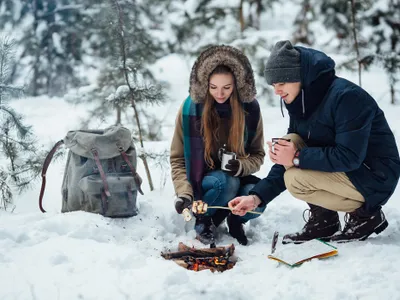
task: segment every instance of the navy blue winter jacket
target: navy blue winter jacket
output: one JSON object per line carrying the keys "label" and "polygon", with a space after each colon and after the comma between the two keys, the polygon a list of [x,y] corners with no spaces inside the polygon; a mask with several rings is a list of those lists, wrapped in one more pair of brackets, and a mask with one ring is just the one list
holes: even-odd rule
{"label": "navy blue winter jacket", "polygon": [[[386,120],[383,112],[378,106],[375,100],[364,90],[353,83],[334,75],[335,62],[323,52],[312,49],[300,47],[294,47],[301,53],[301,71],[303,92],[290,104],[286,105],[290,116],[290,122],[288,133],[297,133],[303,138],[308,147],[300,151],[300,169],[306,169],[329,172],[345,172],[358,191],[365,197],[365,203],[363,209],[367,212],[373,213],[386,203],[396,188],[400,173],[400,159],[394,136]],[[250,192],[259,196],[265,206],[286,189],[283,177],[285,170],[282,165],[273,165],[267,177],[260,181]]]}

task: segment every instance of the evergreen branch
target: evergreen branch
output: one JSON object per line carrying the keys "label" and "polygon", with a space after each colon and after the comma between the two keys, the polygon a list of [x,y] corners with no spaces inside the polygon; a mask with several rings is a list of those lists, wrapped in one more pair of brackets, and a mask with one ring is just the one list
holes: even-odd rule
{"label": "evergreen branch", "polygon": [[7,107],[3,105],[1,105],[0,108],[0,110],[2,110],[8,114],[8,115],[11,119],[11,124],[16,128],[18,133],[21,138],[25,138],[30,132],[31,127],[23,125],[21,121],[22,121],[22,116],[18,115],[12,108]]}
{"label": "evergreen branch", "polygon": [[7,210],[8,205],[12,203],[13,197],[13,195],[10,187],[7,183],[8,176],[6,172],[2,169],[0,169],[0,189],[1,197],[0,204],[0,208]]}
{"label": "evergreen branch", "polygon": [[164,150],[162,153],[148,152],[149,151],[143,152],[138,156],[141,158],[145,158],[143,157],[149,158],[155,160],[166,162],[168,162],[169,156],[169,152],[168,150]]}
{"label": "evergreen branch", "polygon": [[19,86],[8,85],[0,83],[0,90],[2,89],[6,90],[8,89],[12,91],[18,92],[22,92],[21,93],[24,91],[24,88]]}
{"label": "evergreen branch", "polygon": [[358,69],[354,66],[356,61],[356,58],[353,57],[349,58],[349,59],[337,64],[336,67],[336,69],[340,69],[344,68],[352,71],[356,71]]}
{"label": "evergreen branch", "polygon": [[137,101],[138,102],[145,102],[153,104],[156,104],[162,102],[165,98],[166,96],[163,90],[160,86],[148,85],[144,85],[146,86],[139,87],[135,87],[132,92],[136,95]]}
{"label": "evergreen branch", "polygon": [[[15,160],[12,166],[12,170],[9,174],[13,181],[19,192],[21,192],[30,186],[30,185],[40,174],[42,170],[43,164],[45,158],[47,153],[42,152],[38,154],[32,153],[31,157],[19,161],[18,164]],[[61,155],[57,155],[57,159],[58,157]]]}
{"label": "evergreen branch", "polygon": [[42,14],[38,14],[37,17],[37,19],[43,19],[50,16],[55,14],[58,13],[69,10],[79,10],[85,7],[82,5],[76,4],[78,5],[65,5],[61,7],[59,7],[54,10],[53,11]]}
{"label": "evergreen branch", "polygon": [[13,142],[19,145],[24,149],[22,150],[27,150],[33,152],[35,152],[35,150],[32,145],[32,141],[26,142],[12,138],[12,137],[5,135],[7,134],[1,134],[0,132],[0,143],[4,143],[4,139],[8,139],[8,140]]}
{"label": "evergreen branch", "polygon": [[[5,155],[10,161],[11,173],[15,172],[16,168],[15,165],[15,161],[17,157],[18,153],[14,143],[8,141],[10,140],[6,139],[2,144]],[[17,177],[11,175],[11,178],[15,181],[17,181]]]}
{"label": "evergreen branch", "polygon": [[0,84],[5,84],[8,76],[9,76],[9,66],[12,61],[14,58],[14,48],[16,44],[15,40],[11,39],[7,37],[2,37],[4,38],[0,38]]}
{"label": "evergreen branch", "polygon": [[37,166],[33,166],[35,167],[28,167],[24,169],[21,169],[17,171],[17,170],[12,173],[12,176],[19,176],[25,173],[30,172],[33,170],[37,171]]}
{"label": "evergreen branch", "polygon": [[8,100],[8,97],[14,97],[18,98],[22,96],[24,91],[22,87],[12,86],[7,85],[3,84],[0,84],[0,106]]}

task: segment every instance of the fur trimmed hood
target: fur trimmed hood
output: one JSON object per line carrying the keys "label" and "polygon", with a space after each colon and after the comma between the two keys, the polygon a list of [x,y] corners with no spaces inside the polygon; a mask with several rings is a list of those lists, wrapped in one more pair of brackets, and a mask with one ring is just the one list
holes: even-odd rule
{"label": "fur trimmed hood", "polygon": [[203,103],[208,89],[208,83],[209,77],[213,70],[219,65],[224,65],[230,68],[234,75],[240,100],[245,103],[251,102],[255,99],[256,91],[254,76],[251,65],[247,57],[239,50],[231,46],[223,45],[219,46],[213,46],[208,48],[200,54],[193,66],[191,71],[189,92],[192,99],[195,103]]}

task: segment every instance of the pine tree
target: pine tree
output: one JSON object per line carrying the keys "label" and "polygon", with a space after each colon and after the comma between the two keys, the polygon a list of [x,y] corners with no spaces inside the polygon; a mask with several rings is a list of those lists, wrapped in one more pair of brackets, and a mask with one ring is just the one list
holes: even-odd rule
{"label": "pine tree", "polygon": [[88,28],[91,21],[90,12],[84,9],[88,1],[82,0],[33,0],[29,1],[13,0],[12,4],[7,0],[3,5],[9,8],[8,12],[0,10],[1,18],[5,17],[5,22],[0,24],[0,29],[6,30],[16,41],[20,50],[11,79],[15,81],[22,78],[28,83],[25,92],[34,96],[43,94],[56,95],[62,95],[71,87],[75,87],[85,83],[85,79],[81,75],[84,51],[84,46],[93,33]]}
{"label": "pine tree", "polygon": [[[349,49],[354,50],[353,46],[354,42],[352,32],[352,22],[351,1],[347,0],[322,0],[313,4],[318,5],[317,9],[317,13],[320,17],[318,21],[322,21],[323,25],[329,30],[333,31],[335,34],[335,39],[331,40],[334,42],[338,42],[337,48],[345,52]],[[357,2],[356,11],[359,12],[362,10],[360,6],[363,5],[359,2]],[[360,23],[356,22],[357,30],[359,30]],[[364,1],[366,2],[370,0]]]}
{"label": "pine tree", "polygon": [[388,75],[391,100],[392,105],[396,103],[396,86],[396,85],[400,80],[399,72],[400,74],[400,1],[396,0],[387,0],[386,5],[382,5],[382,3],[374,5],[368,12],[367,19],[371,27],[372,25],[372,31],[369,31],[369,38],[374,48],[376,58],[381,64]]}
{"label": "pine tree", "polygon": [[[161,89],[154,85],[148,85],[144,84],[143,77],[139,70],[143,69],[138,58],[138,54],[140,54],[140,46],[143,45],[148,50],[151,45],[150,38],[146,35],[147,39],[143,35],[141,41],[137,40],[138,34],[143,34],[139,27],[140,7],[136,7],[135,2],[128,3],[124,1],[115,0],[111,0],[114,10],[116,25],[112,30],[116,38],[116,44],[119,48],[119,58],[118,60],[121,64],[121,70],[124,76],[125,84],[118,87],[117,91],[110,100],[112,101],[117,110],[127,106],[128,102],[133,109],[135,119],[138,130],[139,141],[141,146],[142,152],[139,156],[142,160],[146,171],[148,181],[150,186],[150,190],[154,189],[150,171],[145,154],[143,140],[144,142],[141,126],[141,122],[138,108],[138,104],[145,102],[150,103],[155,103],[165,99]],[[122,4],[126,4],[129,8],[130,4],[134,4],[131,7],[135,13],[134,15],[128,14],[124,15],[125,7],[122,7]],[[132,36],[125,34],[129,33],[128,28],[133,28]],[[129,43],[131,38],[134,38],[135,43]]]}
{"label": "pine tree", "polygon": [[0,25],[3,29],[9,26],[13,26],[15,23],[15,19],[17,7],[17,1],[11,0],[0,0],[0,13],[2,24]]}
{"label": "pine tree", "polygon": [[161,2],[169,9],[164,11],[165,21],[163,25],[167,31],[172,32],[173,38],[165,41],[170,52],[186,55],[192,58],[197,56],[205,48],[211,44],[227,44],[233,34],[238,33],[236,29],[226,25],[235,21],[238,11],[236,4],[231,5],[226,2],[220,5],[216,2],[211,0],[189,1],[190,0],[179,0],[171,1],[165,0]]}
{"label": "pine tree", "polygon": [[241,30],[243,31],[247,28],[252,28],[257,30],[261,29],[260,19],[262,14],[273,9],[273,5],[281,0],[241,0],[239,4],[239,17],[241,25]]}
{"label": "pine tree", "polygon": [[361,86],[361,78],[362,70],[367,70],[373,61],[373,57],[368,44],[368,39],[364,35],[362,30],[365,26],[366,13],[371,6],[373,2],[372,0],[357,1],[353,0],[325,0],[314,2],[315,13],[317,17],[315,21],[323,23],[328,33],[335,33],[328,43],[332,45],[341,53],[350,57],[348,60],[340,63],[336,66],[337,69],[344,68],[354,71],[358,70],[359,78],[359,83]]}
{"label": "pine tree", "polygon": [[[115,115],[115,124],[131,122],[129,90],[126,85],[125,70],[122,63],[120,34],[118,22],[120,18],[124,28],[124,53],[130,74],[129,78],[132,82],[136,96],[135,100],[138,104],[138,110],[142,116],[148,109],[148,105],[158,104],[165,99],[165,95],[161,91],[161,86],[156,80],[150,69],[151,64],[164,55],[165,51],[162,44],[153,33],[161,20],[155,15],[150,2],[120,0],[116,2],[121,8],[121,14],[116,13],[115,2],[111,0],[100,5],[96,4],[90,5],[90,9],[98,12],[93,16],[92,30],[97,33],[96,39],[91,45],[93,60],[102,61],[98,66],[99,72],[95,85],[88,91],[74,95],[68,95],[67,100],[75,103],[88,104],[92,107],[87,121],[82,126],[89,126],[89,121],[95,119],[104,121],[111,115]],[[152,134],[152,127],[142,128],[142,135],[156,139],[161,138]],[[146,112],[148,119],[145,124],[153,122],[155,116]],[[138,136],[138,128],[133,128],[134,136]],[[146,131],[150,134],[146,136]]]}
{"label": "pine tree", "polygon": [[[149,67],[153,63],[164,54],[162,46],[153,31],[159,29],[153,24],[157,24],[157,16],[153,15],[154,11],[148,7],[149,2],[126,0],[109,0],[107,7],[99,10],[98,19],[100,21],[91,25],[97,30],[101,43],[96,53],[103,57],[96,86],[85,95],[79,94],[77,98],[68,99],[80,103],[89,103],[92,108],[87,124],[94,119],[101,120],[107,120],[111,115],[115,115],[115,124],[134,124],[133,135],[143,148],[143,140],[158,139],[159,130],[162,125],[157,116],[150,112],[149,106],[161,103],[166,97],[161,86],[155,79]],[[144,149],[140,149],[139,155],[145,166],[151,191],[153,187]]]}
{"label": "pine tree", "polygon": [[22,88],[17,86],[13,86],[9,84],[9,80],[15,53],[15,42],[7,38],[1,38],[0,41],[0,146],[2,150],[0,156],[3,162],[0,168],[0,208],[6,209],[12,203],[13,197],[13,188],[16,187],[18,192],[29,186],[29,185],[38,175],[41,169],[41,157],[38,150],[35,147],[35,141],[31,131],[30,127],[24,124],[22,116],[9,106],[9,101],[22,94]]}
{"label": "pine tree", "polygon": [[295,44],[300,43],[308,45],[314,44],[315,40],[314,32],[310,29],[309,24],[315,19],[315,15],[313,7],[313,4],[311,0],[301,0],[301,8],[294,21],[294,25],[296,29],[293,34],[293,43]]}

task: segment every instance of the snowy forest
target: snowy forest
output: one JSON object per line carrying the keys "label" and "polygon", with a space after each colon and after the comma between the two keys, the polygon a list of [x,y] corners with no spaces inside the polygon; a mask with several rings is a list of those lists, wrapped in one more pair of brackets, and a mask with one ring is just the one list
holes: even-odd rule
{"label": "snowy forest", "polygon": [[[199,54],[211,45],[231,45],[243,51],[252,65],[263,119],[265,140],[284,135],[288,126],[288,115],[282,117],[279,98],[264,77],[264,67],[274,45],[281,40],[289,40],[294,44],[321,50],[336,61],[336,74],[359,85],[372,95],[387,118],[399,146],[400,126],[400,0],[0,0],[0,248],[0,299],[7,299],[332,299],[400,299],[398,256],[400,245],[400,189],[396,191],[384,209],[390,224],[384,233],[361,244],[357,242],[338,247],[339,255],[331,260],[314,260],[298,268],[288,269],[266,259],[274,231],[292,231],[304,225],[301,215],[305,204],[295,202],[287,192],[271,203],[261,217],[245,225],[251,246],[237,245],[236,252],[240,258],[234,269],[221,273],[190,272],[160,257],[159,252],[176,247],[180,241],[193,241],[195,233],[174,208],[175,193],[172,185],[170,163],[170,146],[178,109],[188,95],[190,70]],[[138,195],[139,215],[128,219],[108,219],[102,216],[80,212],[60,214],[61,188],[68,149],[61,149],[55,155],[46,175],[47,185],[44,199],[48,214],[39,213],[38,204],[43,163],[50,150],[71,129],[100,129],[120,123],[131,130],[138,156],[137,170],[142,178],[144,195]],[[266,155],[264,164],[256,175],[264,179],[272,165]],[[219,243],[227,245],[237,241],[228,235],[224,235]]]}
{"label": "snowy forest", "polygon": [[[204,49],[213,44],[228,44],[240,48],[249,57],[255,71],[259,99],[265,99],[268,105],[274,106],[278,102],[263,78],[264,64],[274,43],[283,37],[294,43],[317,48],[340,56],[336,69],[346,69],[357,74],[357,83],[362,86],[362,75],[369,70],[371,65],[378,66],[387,78],[387,86],[380,87],[386,100],[395,105],[399,102],[400,36],[400,2],[396,0],[369,1],[325,0],[299,0],[283,1],[277,0],[203,1],[166,0],[146,1],[124,0],[96,1],[64,0],[0,0],[1,63],[0,67],[1,131],[2,156],[8,167],[3,166],[0,173],[3,209],[11,199],[10,182],[14,183],[19,188],[25,188],[40,171],[43,151],[38,151],[28,124],[22,121],[23,116],[9,105],[15,97],[38,96],[60,97],[67,101],[90,108],[90,113],[82,123],[82,129],[90,125],[89,120],[104,120],[111,117],[113,122],[126,124],[132,129],[140,142],[162,140],[162,122],[157,114],[152,113],[152,107],[170,101],[168,82],[156,76],[159,71],[151,67],[162,58],[174,53],[189,63]],[[132,120],[130,91],[134,94],[138,119]],[[129,88],[125,78],[125,72],[129,77]],[[154,159],[160,159],[157,155],[147,154]],[[290,7],[290,15],[285,12]]]}

